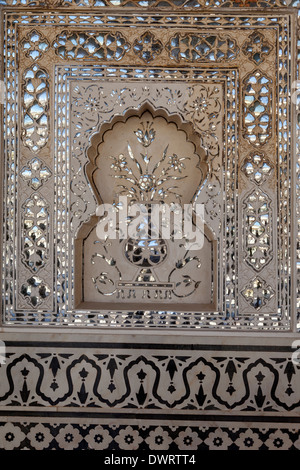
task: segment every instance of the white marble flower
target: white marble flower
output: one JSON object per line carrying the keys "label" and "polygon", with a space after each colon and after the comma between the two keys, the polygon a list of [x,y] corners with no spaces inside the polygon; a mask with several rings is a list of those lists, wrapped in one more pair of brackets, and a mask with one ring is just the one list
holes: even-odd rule
{"label": "white marble flower", "polygon": [[39,423],[31,428],[29,434],[28,432],[27,437],[30,441],[31,446],[35,449],[37,450],[41,450],[45,449],[49,447],[50,443],[53,439],[53,437],[48,427],[47,427],[43,424]]}
{"label": "white marble flower", "polygon": [[175,441],[178,446],[178,449],[183,450],[197,450],[199,445],[203,442],[202,441],[199,437],[197,433],[192,431],[190,427],[189,427],[182,431],[181,431]]}
{"label": "white marble flower", "polygon": [[120,449],[127,450],[137,450],[139,446],[139,445],[142,441],[142,439],[139,435],[138,431],[137,430],[133,430],[131,426],[127,426],[125,429],[121,429],[119,432],[118,436],[116,436],[115,440],[119,445]]}
{"label": "white marble flower", "polygon": [[89,448],[95,450],[103,450],[107,449],[112,440],[112,438],[109,433],[106,429],[103,429],[103,427],[99,425],[89,431],[89,433],[85,438],[85,439],[88,443]]}
{"label": "white marble flower", "polygon": [[148,438],[147,436],[146,442],[151,450],[168,450],[172,440],[167,431],[163,430],[163,428],[159,426],[154,430],[150,432]]}
{"label": "white marble flower", "polygon": [[0,426],[0,449],[3,450],[12,450],[18,448],[23,440],[25,439],[25,434],[21,431],[20,427],[17,426],[11,423],[7,423],[3,425],[5,426]]}
{"label": "white marble flower", "polygon": [[260,439],[258,434],[253,432],[251,429],[247,429],[247,430],[243,432],[240,434],[238,439],[236,439],[235,444],[238,446],[239,450],[258,450],[262,443]]}
{"label": "white marble flower", "polygon": [[77,448],[82,438],[77,428],[75,428],[71,425],[69,424],[62,428],[61,428],[56,438],[56,440],[58,444],[61,449],[69,450],[73,450]]}
{"label": "white marble flower", "polygon": [[210,450],[228,450],[228,447],[232,444],[232,440],[229,438],[228,434],[221,429],[220,430],[219,428],[214,431],[210,433],[208,437],[205,440],[205,444],[207,444]]}
{"label": "white marble flower", "polygon": [[280,430],[276,430],[270,434],[268,439],[265,441],[265,445],[267,446],[269,450],[288,450],[292,445],[291,439],[290,438],[288,434],[283,432]]}

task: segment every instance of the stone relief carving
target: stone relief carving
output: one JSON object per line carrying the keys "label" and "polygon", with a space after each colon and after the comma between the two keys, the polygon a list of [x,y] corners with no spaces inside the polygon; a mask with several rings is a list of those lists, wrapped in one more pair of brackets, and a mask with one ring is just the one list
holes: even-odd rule
{"label": "stone relief carving", "polygon": [[[274,212],[269,226],[264,227],[270,240],[274,239],[274,222],[278,208],[273,208],[277,201],[281,228],[287,218],[287,208],[283,186],[278,185],[280,193],[277,199],[270,175],[280,179],[287,171],[287,138],[283,132],[277,133],[274,117],[275,82],[280,75],[282,82],[279,91],[279,129],[286,128],[284,71],[288,66],[283,47],[280,53],[280,70],[277,78],[274,63],[275,23],[282,33],[283,42],[287,44],[284,20],[267,15],[261,23],[258,35],[253,32],[258,20],[250,15],[248,20],[236,16],[231,19],[191,15],[190,27],[167,28],[164,35],[158,26],[147,33],[147,14],[136,18],[128,36],[129,25],[120,14],[110,18],[110,33],[106,26],[109,17],[104,13],[89,16],[92,27],[87,31],[82,18],[70,15],[67,11],[63,21],[54,13],[53,18],[41,28],[37,21],[31,28],[31,13],[26,21],[21,19],[17,27],[20,33],[21,121],[23,127],[18,176],[10,166],[7,186],[6,211],[13,214],[14,185],[18,182],[22,196],[19,210],[30,195],[27,189],[37,190],[56,212],[56,219],[50,221],[49,232],[52,237],[54,223],[59,234],[57,252],[61,256],[56,279],[60,279],[57,298],[60,312],[66,312],[64,287],[67,268],[63,268],[67,256],[73,256],[70,241],[65,234],[64,223],[70,224],[73,235],[94,214],[97,202],[86,176],[86,143],[103,122],[109,122],[115,113],[122,115],[129,109],[129,102],[136,109],[147,100],[155,107],[162,103],[162,108],[192,123],[202,146],[208,154],[209,176],[197,194],[197,201],[205,203],[207,222],[217,239],[222,230],[222,214],[226,213],[227,230],[223,238],[224,248],[223,255],[231,274],[227,277],[220,274],[220,285],[226,294],[226,299],[219,293],[223,316],[234,323],[238,313],[237,294],[246,305],[242,292],[258,271],[263,279],[276,267],[272,250],[268,249],[264,266],[260,271],[254,262],[240,264],[245,247],[241,244],[236,245],[234,235],[241,203],[253,190],[252,184],[260,188],[264,185],[264,192],[270,199],[270,208]],[[275,292],[272,302],[279,300],[282,307],[281,326],[286,329],[288,322],[288,281],[285,269],[270,287]],[[9,82],[6,121],[14,125],[14,95],[15,79],[13,73],[4,78]],[[52,257],[38,272],[53,294]],[[104,63],[92,72],[99,77],[98,84],[90,82],[85,88],[76,77],[83,73],[87,80],[91,75],[90,65],[100,59]],[[74,152],[67,158],[70,143],[66,122],[72,115],[78,131],[72,135]],[[238,186],[240,176],[235,171],[241,169],[245,189],[237,207],[237,199],[233,188]],[[14,133],[10,132],[6,141],[9,155],[14,155]],[[280,249],[281,266],[288,265],[290,258],[289,250]],[[176,152],[172,152],[173,166],[179,173],[186,161],[175,158]],[[7,289],[13,290],[14,264],[12,270],[7,270]],[[156,26],[170,24],[171,18],[162,11]],[[13,222],[8,222],[6,237],[9,243],[13,236]],[[277,173],[275,148],[279,140],[280,173]],[[227,94],[226,111],[222,106],[219,93],[221,89]],[[7,29],[7,45],[13,44],[14,38],[12,29]],[[12,67],[15,56],[13,51],[7,58],[7,70]],[[143,174],[140,188],[147,189],[150,179]],[[242,135],[234,134],[238,117],[242,125]],[[126,65],[134,56],[138,62],[135,69]],[[117,86],[104,87],[103,82],[112,79]],[[52,102],[57,119],[51,124]],[[233,281],[239,265],[239,286]],[[192,64],[205,65],[202,70],[191,69]],[[219,134],[222,125],[226,128],[227,138]],[[282,246],[288,243],[282,228]],[[22,305],[23,294],[19,291],[18,305]],[[242,112],[237,117],[236,110],[239,102]],[[9,319],[11,310],[8,302],[6,311]],[[237,81],[241,84],[239,97],[236,85]],[[64,79],[59,74],[65,65]],[[155,87],[157,80],[166,86]],[[207,67],[213,65],[214,71],[209,73]],[[47,306],[42,301],[37,310]],[[226,156],[220,166],[221,153]],[[182,79],[188,84],[183,91]],[[219,33],[226,26],[226,35]],[[58,196],[53,200],[53,189]],[[241,34],[236,36],[236,26]],[[54,141],[55,151],[50,150]],[[222,191],[227,193],[224,201]],[[50,71],[49,63],[55,66]],[[18,281],[19,289],[24,285]],[[216,324],[223,321],[220,316]],[[68,166],[70,173],[64,171]]]}
{"label": "stone relief carving", "polygon": [[[291,261],[295,253],[291,247],[290,180],[289,86],[285,77],[290,75],[291,33],[284,4],[297,4],[280,0],[176,1],[145,0],[116,2],[109,0],[0,0],[0,4],[14,7],[3,12],[6,103],[3,115],[5,126],[4,166],[6,177],[3,183],[5,228],[3,297],[5,325],[59,325],[86,326],[211,328],[219,331],[226,329],[291,330],[293,309],[289,273],[294,270]],[[299,449],[298,413],[299,405],[299,366],[291,362],[291,348],[278,341],[268,348],[260,343],[255,351],[251,340],[243,349],[223,340],[209,349],[195,334],[193,344],[177,344],[170,351],[164,344],[136,344],[136,332],[132,344],[92,344],[90,335],[82,336],[79,345],[62,342],[35,344],[31,350],[27,343],[35,335],[27,330],[28,336],[10,333],[6,367],[1,365],[0,404],[3,417],[0,421],[0,442],[3,449],[148,449],[152,450],[239,449]],[[121,115],[125,110],[130,88],[136,108],[142,100],[150,100],[154,108],[161,99],[168,111],[191,120],[208,155],[211,177],[197,195],[198,201],[206,201],[206,217],[215,235],[226,227],[221,258],[227,267],[224,281],[224,309],[219,312],[162,312],[159,317],[153,312],[72,312],[69,307],[68,267],[69,241],[67,235],[70,220],[74,231],[93,213],[97,202],[85,175],[85,144],[105,121],[109,122],[117,106]],[[265,193],[276,227],[266,231],[273,239],[275,257],[259,271],[242,259],[243,243],[235,235],[244,217],[243,204],[249,195]],[[25,214],[26,201],[46,202],[44,217],[29,215],[25,227],[16,218]],[[73,155],[69,158],[70,136],[68,132],[71,104],[77,113]],[[136,128],[137,135],[145,149],[154,136],[150,126]],[[145,259],[128,240],[127,256],[138,265]],[[28,237],[28,257],[19,262],[22,233]],[[187,162],[174,157],[172,163],[179,174]],[[58,264],[54,270],[52,234],[56,234],[55,254]],[[263,17],[253,14],[252,6],[265,9]],[[108,94],[102,86],[109,81],[115,82]],[[128,409],[142,422],[138,425],[129,416]],[[62,43],[56,48],[52,45],[63,33]],[[154,423],[156,409],[159,421],[164,417],[164,425]],[[260,88],[262,76],[267,79],[266,90]],[[86,103],[74,104],[81,95],[86,97]],[[241,119],[241,134],[236,133],[237,119]],[[182,81],[190,91],[182,97]],[[216,112],[211,117],[206,113],[207,105]],[[242,8],[243,13],[231,10],[227,15],[226,8]],[[43,238],[50,234],[49,252]],[[164,257],[164,244],[159,244],[160,258]],[[76,92],[71,80],[81,82]],[[150,27],[153,34],[140,39]],[[23,129],[22,138],[17,140],[20,124]],[[137,67],[128,66],[133,56]],[[61,418],[53,409],[60,405]],[[105,36],[108,30],[121,35]],[[142,183],[145,190],[150,180],[146,178]],[[68,175],[73,171],[72,190]],[[247,227],[253,237],[253,223]],[[182,424],[171,421],[174,415]],[[252,34],[257,26],[261,34]],[[164,27],[169,34],[159,34]],[[142,87],[131,86],[143,81]],[[89,424],[82,418],[88,414]],[[213,96],[213,87],[220,90]],[[81,121],[80,110],[85,109]]]}
{"label": "stone relief carving", "polygon": [[12,406],[16,411],[21,407],[29,408],[36,407],[41,412],[51,406],[59,406],[63,409],[74,407],[84,410],[106,409],[159,410],[160,414],[164,410],[187,410],[228,412],[228,410],[242,412],[251,419],[253,412],[296,412],[299,408],[299,366],[294,365],[287,353],[269,352],[263,359],[260,351],[234,351],[230,353],[214,351],[213,357],[210,351],[186,350],[180,354],[168,349],[154,353],[147,351],[144,355],[113,343],[114,351],[100,348],[91,352],[80,351],[71,347],[58,349],[54,352],[43,348],[23,353],[19,351],[11,352],[0,388],[0,405]]}

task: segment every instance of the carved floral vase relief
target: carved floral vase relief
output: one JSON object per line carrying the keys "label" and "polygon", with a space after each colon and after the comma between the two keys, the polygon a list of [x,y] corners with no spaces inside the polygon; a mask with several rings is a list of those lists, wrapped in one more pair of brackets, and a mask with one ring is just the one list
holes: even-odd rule
{"label": "carved floral vase relief", "polygon": [[[114,218],[106,222],[114,225],[115,237],[108,234],[99,240],[94,217],[81,227],[76,242],[76,272],[81,273],[76,287],[78,308],[120,308],[125,300],[129,308],[152,309],[168,308],[181,309],[183,303],[191,310],[214,308],[215,296],[213,284],[215,278],[214,265],[215,242],[208,227],[203,226],[203,240],[197,249],[186,235],[183,217],[189,214],[182,209],[190,205],[190,223],[195,233],[197,214],[191,208],[208,173],[207,152],[199,145],[200,141],[190,124],[182,122],[179,116],[168,116],[164,110],[155,110],[147,103],[137,111],[131,110],[121,117],[117,117],[98,134],[92,138],[92,145],[88,152],[90,162],[87,166],[88,177],[99,204],[103,204],[102,219],[106,203],[114,207]],[[133,219],[133,204],[139,204],[138,218],[135,222],[137,236],[124,235],[123,231]],[[182,222],[181,227],[175,226],[176,215]]]}

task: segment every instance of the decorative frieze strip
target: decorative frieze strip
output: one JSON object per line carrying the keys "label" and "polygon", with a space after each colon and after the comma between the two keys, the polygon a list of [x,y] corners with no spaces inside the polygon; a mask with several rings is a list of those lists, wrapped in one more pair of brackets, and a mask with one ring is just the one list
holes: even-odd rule
{"label": "decorative frieze strip", "polygon": [[[139,58],[143,63],[150,63],[162,55],[161,60],[170,60],[175,63],[184,62],[190,63],[211,62],[218,63],[231,61],[237,58],[239,51],[236,40],[227,35],[222,35],[215,33],[175,33],[171,31],[158,35],[148,30],[142,33],[137,33],[133,30],[130,38],[125,36],[127,32],[115,31],[62,30],[56,37],[52,45],[57,56],[64,60],[99,60],[109,62],[119,62],[126,56],[136,62]],[[40,53],[37,49],[34,39],[38,33],[34,30],[34,36],[27,34],[22,43],[26,50],[25,54],[33,59]],[[271,46],[266,53],[265,46],[260,56],[260,63],[263,59],[271,50]],[[263,33],[260,38],[262,45],[265,44]],[[249,55],[250,46],[245,49],[245,55]],[[42,48],[46,49],[47,43],[42,41]]]}
{"label": "decorative frieze strip", "polygon": [[235,40],[225,35],[219,36],[215,34],[186,34],[176,33],[170,40],[166,47],[169,52],[170,57],[179,63],[182,60],[192,62],[205,61],[210,61],[218,63],[224,61],[229,61],[235,59],[239,53],[239,49]]}
{"label": "decorative frieze strip", "polygon": [[[84,424],[73,419],[66,424],[58,419],[54,422],[42,421],[37,423],[28,421],[17,421],[15,417],[12,422],[0,422],[0,450],[86,450],[135,451],[139,450],[148,451],[174,451],[243,450],[300,450],[300,431],[296,429],[290,429],[274,424],[266,424],[264,430],[254,426],[249,427],[243,422],[230,426],[215,425],[191,426],[157,425],[138,426],[130,423],[124,425]],[[152,455],[150,464],[154,464],[158,456]],[[106,460],[107,463],[121,463],[118,461]],[[105,458],[114,458],[110,456],[103,456],[102,463]],[[184,463],[184,456],[178,456]],[[185,455],[188,460],[193,455]],[[142,458],[148,459],[146,455]]]}
{"label": "decorative frieze strip", "polygon": [[300,366],[292,360],[292,352],[266,352],[262,355],[261,349],[244,351],[239,348],[230,351],[214,349],[200,351],[179,346],[175,351],[169,349],[150,351],[146,349],[131,350],[130,347],[116,348],[77,349],[73,347],[58,347],[52,348],[50,343],[48,348],[22,348],[20,352],[11,347],[7,348],[6,365],[0,368],[0,407],[13,407],[14,412],[34,407],[42,412],[56,405],[64,408],[75,407],[82,412],[88,410],[92,414],[101,410],[135,410],[141,417],[144,412],[189,410],[189,413],[202,411],[206,416],[216,412],[225,413],[229,411],[248,414],[267,412],[277,415],[289,411],[292,415],[300,410]]}
{"label": "decorative frieze strip", "polygon": [[122,59],[127,50],[129,50],[130,46],[125,37],[119,32],[103,32],[91,33],[87,31],[81,31],[63,30],[57,37],[53,44],[56,54],[63,59],[82,60],[91,58],[112,61],[118,61]]}
{"label": "decorative frieze strip", "polygon": [[131,0],[121,0],[117,1],[113,0],[31,0],[0,0],[0,5],[6,5],[10,6],[15,5],[19,6],[42,7],[48,8],[59,7],[69,7],[73,8],[92,7],[126,8],[145,9],[149,8],[170,9],[178,10],[183,9],[188,10],[206,8],[212,9],[223,8],[274,8],[292,6],[298,6],[298,0],[212,0],[176,0],[163,0],[138,0],[134,2]]}

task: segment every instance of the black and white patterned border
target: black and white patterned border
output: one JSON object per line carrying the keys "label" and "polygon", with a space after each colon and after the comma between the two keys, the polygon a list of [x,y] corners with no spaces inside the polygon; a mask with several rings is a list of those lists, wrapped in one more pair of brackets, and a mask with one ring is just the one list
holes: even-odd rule
{"label": "black and white patterned border", "polygon": [[199,426],[166,426],[108,425],[87,425],[71,423],[50,423],[6,422],[0,424],[0,450],[14,450],[18,449],[39,450],[98,450],[135,451],[139,450],[150,451],[166,451],[170,452],[178,451],[235,450],[300,450],[300,431],[296,429],[292,430],[284,428],[272,427],[264,429],[242,425],[237,427]]}

